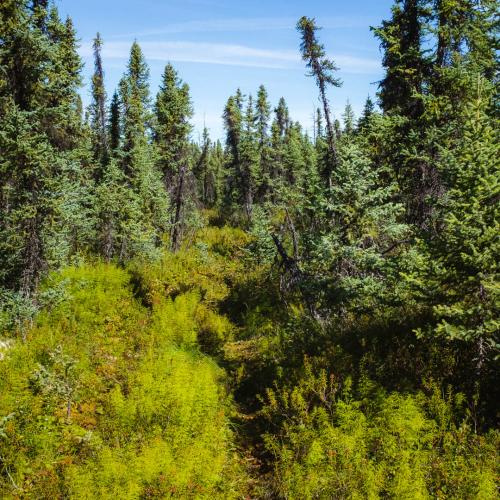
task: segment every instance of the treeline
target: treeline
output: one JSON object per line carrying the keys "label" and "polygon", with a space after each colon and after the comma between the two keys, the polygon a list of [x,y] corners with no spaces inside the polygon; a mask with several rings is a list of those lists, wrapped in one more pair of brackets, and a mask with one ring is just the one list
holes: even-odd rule
{"label": "treeline", "polygon": [[[181,278],[168,275],[157,295],[171,297],[195,288],[205,300],[206,280],[215,279],[206,242],[198,235],[205,226],[234,226],[249,234],[244,243],[225,227],[212,250],[247,270],[226,280],[231,291],[209,301],[238,327],[237,344],[201,349],[217,358],[233,376],[236,401],[255,415],[249,431],[257,442],[258,459],[276,474],[262,483],[277,495],[288,498],[409,497],[414,494],[454,498],[493,498],[496,490],[494,456],[498,445],[499,357],[499,263],[498,8],[497,0],[396,0],[391,18],[372,30],[380,41],[385,75],[379,83],[378,106],[369,97],[359,119],[348,104],[339,120],[332,115],[330,101],[341,82],[338,69],[319,40],[316,20],[304,17],[297,23],[302,60],[318,87],[319,102],[312,137],[291,116],[284,98],[271,105],[264,85],[251,96],[236,89],[222,112],[226,133],[225,143],[212,141],[206,128],[199,144],[192,140],[190,88],[168,63],[155,99],[150,95],[148,66],[137,41],[132,45],[126,71],[111,99],[106,95],[101,36],[95,36],[91,105],[84,111],[79,95],[82,67],[72,20],[61,21],[55,7],[46,0],[26,1],[7,0],[0,5],[0,291],[2,298],[1,329],[23,339],[49,293],[40,284],[50,271],[99,259],[126,267],[140,266],[139,276],[149,275],[148,266],[161,272],[165,253],[196,252],[188,270],[177,269],[188,283],[174,292],[168,284]],[[197,284],[185,276],[204,268]],[[155,307],[148,292],[137,290],[144,302]]]}

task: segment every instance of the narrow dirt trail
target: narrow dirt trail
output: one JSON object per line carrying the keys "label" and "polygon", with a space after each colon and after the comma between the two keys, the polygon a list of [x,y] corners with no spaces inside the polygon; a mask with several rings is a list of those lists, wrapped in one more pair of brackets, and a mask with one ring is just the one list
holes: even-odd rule
{"label": "narrow dirt trail", "polygon": [[[267,499],[276,498],[272,491],[271,481],[272,469],[267,452],[264,445],[262,420],[259,414],[259,393],[248,378],[248,374],[253,372],[251,367],[259,364],[254,340],[240,340],[227,343],[224,349],[224,365],[230,379],[231,387],[237,410],[234,420],[235,430],[235,438],[241,454],[249,478],[248,487],[248,498],[255,499]],[[263,393],[265,388],[261,387]]]}

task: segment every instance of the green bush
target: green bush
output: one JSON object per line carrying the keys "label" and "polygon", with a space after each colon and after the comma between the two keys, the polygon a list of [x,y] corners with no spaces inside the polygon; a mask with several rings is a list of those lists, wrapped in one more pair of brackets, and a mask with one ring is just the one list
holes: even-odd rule
{"label": "green bush", "polygon": [[51,290],[64,281],[66,299],[42,309],[33,328],[27,331],[26,342],[16,339],[0,362],[0,455],[2,459],[2,471],[0,475],[0,497],[52,498],[67,497],[73,498],[214,497],[233,498],[243,489],[244,479],[229,424],[232,406],[225,389],[224,372],[198,349],[197,340],[201,331],[223,336],[229,328],[226,320],[200,303],[200,294],[197,290],[157,300],[150,312],[134,296],[129,273],[112,265],[96,264],[66,269],[50,276],[44,287]]}
{"label": "green bush", "polygon": [[268,391],[262,415],[274,425],[275,432],[266,436],[267,448],[275,458],[275,490],[280,497],[293,499],[322,498],[392,498],[396,499],[437,498],[465,498],[496,499],[498,470],[497,453],[500,435],[494,432],[482,437],[474,434],[466,422],[457,427],[450,422],[444,427],[438,417],[429,413],[429,398],[434,399],[433,404],[446,408],[448,404],[435,393],[431,396],[418,395],[387,394],[368,412],[361,402],[352,399],[349,390],[323,372],[316,376],[307,362],[304,376],[294,388]]}

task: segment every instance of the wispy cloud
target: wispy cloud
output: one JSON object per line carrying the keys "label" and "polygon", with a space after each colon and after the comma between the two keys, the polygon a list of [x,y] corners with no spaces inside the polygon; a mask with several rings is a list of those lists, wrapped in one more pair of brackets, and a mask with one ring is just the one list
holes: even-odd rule
{"label": "wispy cloud", "polygon": [[381,61],[375,58],[365,58],[347,55],[332,56],[342,72],[354,74],[373,74],[379,72],[381,69]]}
{"label": "wispy cloud", "polygon": [[[256,67],[283,69],[292,67],[299,61],[296,52],[285,50],[270,50],[253,48],[241,45],[197,42],[147,42],[141,42],[141,47],[147,59],[151,61],[172,61]],[[111,59],[123,59],[128,58],[131,42],[108,42],[103,49],[103,57]],[[90,44],[83,44],[80,50],[82,57],[89,57],[93,54]]]}
{"label": "wispy cloud", "polygon": [[[256,48],[241,45],[216,43],[171,41],[143,41],[141,46],[147,59],[151,61],[176,62],[185,62],[274,69],[299,69],[304,67],[296,50],[276,50]],[[334,59],[344,73],[372,74],[380,70],[380,62],[375,59],[361,58],[348,55],[337,55]],[[103,48],[103,58],[108,59],[128,59],[131,41],[112,41],[105,44]],[[80,50],[82,57],[88,58],[92,57],[92,48],[90,43],[84,43]]]}
{"label": "wispy cloud", "polygon": [[[225,32],[273,31],[280,30],[294,30],[298,19],[291,17],[257,17],[255,18],[236,18],[214,19],[196,20],[180,23],[175,23],[152,29],[130,33],[120,34],[111,36],[110,38],[152,37],[156,36],[174,34]],[[318,23],[325,29],[333,29],[356,28],[367,27],[378,20],[367,16],[345,17],[340,16],[338,17],[330,17],[318,19]]]}

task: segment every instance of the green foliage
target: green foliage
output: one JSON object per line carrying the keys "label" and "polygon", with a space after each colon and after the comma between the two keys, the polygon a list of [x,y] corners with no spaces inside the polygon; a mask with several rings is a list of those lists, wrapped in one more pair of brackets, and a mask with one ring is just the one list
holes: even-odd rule
{"label": "green foliage", "polygon": [[322,108],[316,110],[313,140],[291,116],[283,97],[272,112],[265,86],[260,85],[255,100],[238,89],[224,107],[225,145],[211,140],[206,127],[199,145],[191,140],[193,110],[188,86],[168,63],[152,109],[148,67],[138,42],[132,44],[127,68],[107,111],[100,35],[95,38],[91,105],[83,122],[79,90],[82,67],[72,20],[61,21],[56,7],[45,0],[0,2],[0,463],[0,497],[5,498],[496,498],[498,491],[498,330],[498,119],[497,0],[396,0],[390,19],[374,30],[381,43],[385,73],[379,88],[380,114],[369,97],[357,125],[350,103],[344,112],[344,127],[331,116],[327,86],[340,86],[336,67],[319,39],[315,18],[300,18],[301,55],[317,85]]}
{"label": "green foliage", "polygon": [[381,27],[372,30],[379,39],[384,52],[383,63],[387,73],[381,83],[379,96],[382,108],[385,112],[415,117],[421,113],[421,107],[413,95],[422,91],[425,77],[429,74],[429,61],[425,50],[422,46],[424,34],[424,27],[429,19],[430,13],[427,0],[396,0],[392,10],[392,19],[383,22]]}
{"label": "green foliage", "polygon": [[207,228],[200,231],[197,235],[195,244],[179,253],[165,252],[163,256],[157,263],[146,267],[132,265],[133,273],[139,273],[140,282],[144,284],[141,293],[149,303],[155,304],[167,297],[175,298],[180,294],[193,291],[198,292],[205,303],[214,305],[228,297],[229,290],[228,285],[233,280],[242,272],[242,263],[234,259],[242,254],[242,247],[248,243],[249,238],[242,230],[226,227],[222,229]]}
{"label": "green foliage", "polygon": [[28,331],[26,343],[13,343],[0,362],[2,400],[0,404],[0,414],[9,416],[2,420],[0,444],[3,468],[0,490],[3,496],[22,495],[31,497],[68,495],[77,498],[85,496],[138,498],[146,494],[154,497],[196,495],[234,497],[241,488],[242,473],[236,456],[228,423],[231,407],[223,383],[224,374],[216,364],[197,351],[197,333],[211,331],[216,335],[224,335],[229,328],[228,321],[202,306],[198,292],[189,292],[155,304],[151,315],[133,298],[128,273],[111,265],[98,264],[68,269],[52,275],[46,286],[53,288],[64,281],[67,298],[52,308],[41,311],[34,328]]}
{"label": "green foliage", "polygon": [[485,344],[477,347],[485,352],[477,352],[479,366],[489,357],[498,355],[499,343],[498,304],[499,296],[497,263],[499,254],[498,237],[499,228],[497,199],[499,195],[498,154],[498,137],[486,112],[491,94],[483,79],[479,77],[475,82],[477,95],[456,119],[461,125],[460,139],[456,137],[454,125],[434,131],[432,135],[439,134],[437,168],[447,188],[446,194],[435,203],[442,217],[439,233],[433,239],[423,243],[423,251],[429,258],[415,284],[433,306],[434,312],[438,321],[434,328],[435,333],[450,338]]}
{"label": "green foliage", "polygon": [[[106,92],[104,84],[104,74],[101,53],[103,42],[98,32],[93,42],[94,56],[94,73],[92,77],[92,102],[90,108],[90,117],[93,143],[92,146],[94,157],[98,164],[105,165],[109,159],[106,107]],[[112,139],[112,150],[117,148],[116,137]],[[114,106],[116,107],[117,94],[114,95]],[[116,117],[114,117],[115,123],[112,128],[116,127]],[[115,131],[112,135],[117,135]]]}
{"label": "green foliage", "polygon": [[187,142],[192,128],[189,121],[193,113],[189,92],[189,86],[181,81],[177,73],[170,63],[165,68],[161,85],[156,99],[155,110],[155,117],[154,136],[159,149],[163,172],[166,179],[170,180],[173,176],[168,174],[169,169],[172,174],[177,172],[180,167],[180,163],[185,160],[182,155],[186,153]]}
{"label": "green foliage", "polygon": [[[415,396],[394,394],[380,396],[377,403],[371,403],[369,411],[360,401],[353,400],[348,379],[342,385],[339,380],[323,371],[315,376],[310,364],[306,361],[305,372],[297,386],[277,391],[268,390],[263,415],[279,426],[277,432],[266,436],[267,449],[275,456],[276,492],[282,498],[427,498],[431,496],[443,496],[447,498],[494,498],[496,489],[496,449],[498,437],[493,434],[483,438],[474,435],[466,422],[458,427],[451,423],[443,428],[438,417],[429,412],[426,398],[422,393]],[[448,410],[447,404],[438,393],[433,393],[434,405]]]}

